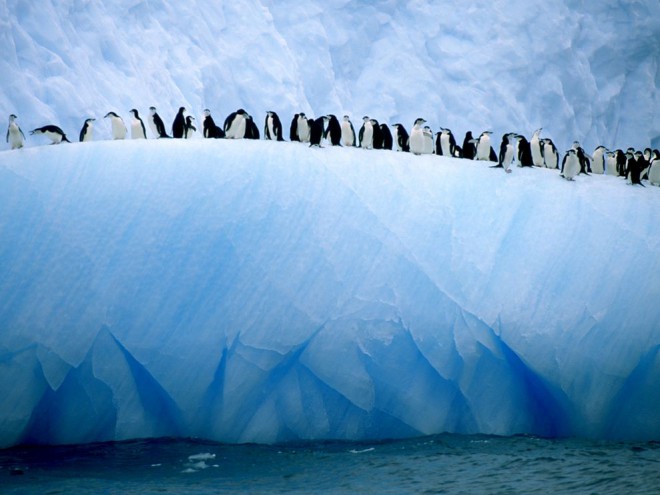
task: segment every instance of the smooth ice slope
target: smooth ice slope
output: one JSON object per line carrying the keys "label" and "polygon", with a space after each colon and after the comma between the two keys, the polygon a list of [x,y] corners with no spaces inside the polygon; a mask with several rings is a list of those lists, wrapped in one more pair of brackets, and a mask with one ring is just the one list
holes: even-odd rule
{"label": "smooth ice slope", "polygon": [[[613,148],[660,146],[660,3],[656,0],[617,1],[539,0],[410,1],[236,0],[229,1],[99,0],[0,0],[0,124],[15,112],[25,131],[54,122],[76,139],[86,117],[97,117],[97,137],[110,138],[109,123],[101,118],[111,109],[128,119],[131,107],[145,114],[155,104],[168,126],[182,104],[199,120],[203,109],[209,107],[218,121],[241,106],[248,110],[261,128],[267,110],[277,111],[287,126],[295,112],[303,111],[312,116],[349,113],[356,124],[364,114],[390,124],[401,122],[409,129],[416,117],[424,117],[434,130],[449,126],[461,141],[466,131],[519,132],[528,136],[541,126],[562,152],[577,138],[589,152],[600,144]],[[28,145],[41,144],[44,139],[30,139]]]}
{"label": "smooth ice slope", "polygon": [[560,179],[556,171],[516,169],[508,175],[476,162],[389,152],[338,148],[312,149],[297,143],[156,140],[59,145],[0,154],[0,446],[29,442],[63,443],[167,435],[196,436],[235,443],[327,438],[386,438],[442,432],[589,436],[599,438],[660,439],[660,282],[660,189],[628,186],[622,179],[607,176],[579,177],[573,184]]}

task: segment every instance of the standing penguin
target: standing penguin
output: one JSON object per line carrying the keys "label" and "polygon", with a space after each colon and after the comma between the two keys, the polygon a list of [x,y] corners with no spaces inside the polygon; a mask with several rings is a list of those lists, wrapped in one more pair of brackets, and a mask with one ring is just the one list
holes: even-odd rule
{"label": "standing penguin", "polygon": [[260,136],[259,130],[257,126],[252,117],[248,114],[246,117],[246,126],[245,137],[246,139],[259,140]]}
{"label": "standing penguin", "polygon": [[80,132],[79,139],[80,142],[88,142],[93,140],[93,122],[96,120],[93,118],[86,119]]}
{"label": "standing penguin", "polygon": [[657,149],[653,150],[651,158],[651,163],[648,175],[648,180],[651,185],[656,185],[660,186],[660,153]]}
{"label": "standing penguin", "polygon": [[185,116],[184,118],[185,107],[180,107],[174,119],[172,126],[172,134],[173,138],[183,138],[185,131]]}
{"label": "standing penguin", "polygon": [[300,140],[298,136],[297,125],[298,119],[300,114],[295,114],[291,122],[290,127],[290,141],[294,142],[295,141],[299,142]]}
{"label": "standing penguin", "polygon": [[125,139],[127,133],[127,129],[123,121],[119,115],[111,111],[106,114],[104,118],[110,118],[111,121],[112,137],[115,140],[121,140]]}
{"label": "standing penguin", "polygon": [[330,142],[334,146],[341,146],[342,134],[342,129],[340,123],[335,115],[331,114],[327,116],[327,128],[325,132],[325,136]]}
{"label": "standing penguin", "polygon": [[627,164],[627,160],[626,156],[621,149],[616,149],[615,154],[617,165],[617,175],[620,177],[627,177],[627,170],[626,166]]}
{"label": "standing penguin", "polygon": [[59,144],[64,141],[65,142],[70,142],[60,127],[53,125],[47,125],[42,127],[34,129],[30,133],[30,135],[44,135],[50,139],[52,144]]}
{"label": "standing penguin", "polygon": [[375,119],[370,119],[371,125],[372,125],[373,135],[372,141],[373,145],[373,149],[382,149],[382,134],[380,128],[379,122]]}
{"label": "standing penguin", "polygon": [[519,134],[518,147],[518,153],[519,167],[533,167],[534,163],[532,155],[531,148],[529,141],[523,136]]}
{"label": "standing penguin", "polygon": [[187,116],[186,118],[186,122],[184,132],[184,137],[185,139],[189,139],[191,138],[193,133],[197,130],[193,123],[194,119],[195,120],[193,116]]}
{"label": "standing penguin", "polygon": [[393,125],[395,130],[394,137],[394,143],[396,143],[396,151],[410,152],[409,143],[409,137],[408,133],[403,125],[399,123]]}
{"label": "standing penguin", "polygon": [[131,135],[132,139],[146,139],[146,130],[143,122],[140,117],[137,109],[132,109],[128,112],[133,116],[131,123]]}
{"label": "standing penguin", "polygon": [[304,113],[299,113],[297,120],[297,130],[298,140],[301,142],[306,143],[310,142],[311,123]]}
{"label": "standing penguin", "polygon": [[479,137],[476,141],[476,147],[475,160],[487,161],[491,161],[491,141],[490,136],[492,133],[492,131],[483,131]]}
{"label": "standing penguin", "polygon": [[606,156],[607,150],[604,146],[600,145],[594,150],[592,168],[592,172],[596,174],[604,174],[606,166]]}
{"label": "standing penguin", "polygon": [[203,134],[204,138],[215,139],[225,138],[225,133],[220,127],[216,125],[209,109],[205,109],[203,113],[204,116],[203,121]]}
{"label": "standing penguin", "polygon": [[550,169],[558,169],[558,152],[556,147],[551,139],[546,138],[542,140],[542,149],[544,160],[545,166]]}
{"label": "standing penguin", "polygon": [[562,169],[561,174],[566,180],[573,181],[575,176],[577,176],[580,171],[580,162],[575,149],[569,149],[566,153],[563,159],[562,164]]}
{"label": "standing penguin", "polygon": [[473,137],[471,131],[467,131],[464,139],[462,148],[463,158],[471,160],[475,159],[476,152],[476,148]]}
{"label": "standing penguin", "polygon": [[629,152],[628,151],[627,155],[633,155],[629,158],[628,171],[628,178],[631,185],[643,185],[641,182],[641,176],[646,164],[641,151],[637,151],[633,153]]}
{"label": "standing penguin", "polygon": [[419,118],[415,120],[412,130],[411,128],[409,142],[410,150],[413,154],[420,155],[424,152],[425,140],[424,131],[422,127],[426,122],[423,118]]}
{"label": "standing penguin", "polygon": [[498,159],[498,164],[490,167],[493,168],[503,168],[507,174],[511,172],[510,167],[513,161],[514,155],[514,145],[513,140],[518,138],[515,133],[509,133],[503,135],[500,147]]}
{"label": "standing penguin", "polygon": [[278,115],[272,111],[267,111],[264,126],[264,135],[265,139],[270,140],[283,141],[282,132],[282,125]]}
{"label": "standing penguin", "polygon": [[360,142],[359,146],[364,149],[373,149],[373,126],[368,116],[363,116],[363,124],[359,132],[359,138]]}
{"label": "standing penguin", "polygon": [[310,121],[312,122],[310,132],[310,147],[314,146],[321,147],[321,141],[323,137],[325,130],[325,126],[329,119],[326,115]]}
{"label": "standing penguin", "polygon": [[382,149],[392,150],[393,146],[393,137],[389,128],[385,123],[380,125],[380,129],[382,137]]}
{"label": "standing penguin", "polygon": [[424,126],[423,130],[424,142],[423,150],[423,154],[434,154],[433,143],[433,132],[429,126]]}
{"label": "standing penguin", "polygon": [[6,140],[10,145],[11,149],[19,149],[24,146],[25,136],[23,132],[20,128],[16,122],[17,116],[12,113],[9,117],[9,121],[8,128],[6,136]]}
{"label": "standing penguin", "polygon": [[544,167],[545,165],[541,141],[539,136],[543,128],[539,128],[534,132],[532,137],[529,143],[531,156],[532,160],[532,165],[538,167]]}
{"label": "standing penguin", "polygon": [[164,123],[160,116],[158,115],[156,107],[152,106],[150,109],[150,116],[148,120],[152,132],[156,138],[170,138],[166,131]]}
{"label": "standing penguin", "polygon": [[450,129],[445,128],[441,128],[441,132],[437,134],[439,135],[436,144],[436,153],[445,156],[455,157],[458,155],[457,151],[457,147],[455,139]]}
{"label": "standing penguin", "polygon": [[352,147],[356,146],[356,136],[354,128],[352,123],[348,115],[344,115],[343,120],[341,124],[342,140],[342,145]]}
{"label": "standing penguin", "polygon": [[233,112],[225,119],[224,126],[225,137],[228,139],[242,139],[246,137],[247,123],[248,114],[244,109],[240,109],[235,112]]}
{"label": "standing penguin", "polygon": [[578,141],[573,142],[573,148],[576,152],[580,165],[580,174],[590,175],[588,174],[591,173],[591,166],[590,157],[586,154],[584,150],[580,145]]}
{"label": "standing penguin", "polygon": [[605,174],[615,176],[617,175],[617,166],[616,153],[613,151],[606,151],[605,168]]}

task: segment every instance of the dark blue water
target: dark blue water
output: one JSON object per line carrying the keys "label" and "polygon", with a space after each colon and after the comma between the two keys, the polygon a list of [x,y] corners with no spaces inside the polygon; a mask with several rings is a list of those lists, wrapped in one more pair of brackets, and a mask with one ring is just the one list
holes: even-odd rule
{"label": "dark blue water", "polygon": [[431,494],[442,493],[534,494],[660,494],[660,442],[622,443],[575,440],[553,440],[525,437],[499,437],[440,435],[408,440],[371,443],[323,442],[269,446],[257,445],[231,445],[189,440],[147,440],[62,447],[22,447],[0,451],[0,492],[10,494],[133,494],[192,493],[196,494],[243,493]]}

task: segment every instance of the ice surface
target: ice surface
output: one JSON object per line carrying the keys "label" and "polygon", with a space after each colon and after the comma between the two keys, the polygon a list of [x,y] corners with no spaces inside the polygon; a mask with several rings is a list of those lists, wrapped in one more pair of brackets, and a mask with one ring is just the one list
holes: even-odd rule
{"label": "ice surface", "polygon": [[518,169],[507,175],[482,163],[404,153],[340,148],[311,149],[298,143],[209,140],[148,140],[33,147],[0,155],[0,447],[24,442],[69,443],[156,436],[194,436],[229,442],[262,442],[326,438],[355,439],[400,437],[441,432],[588,436],[598,438],[660,439],[660,237],[658,188],[630,186],[611,176],[579,176],[573,184],[559,178],[558,171]]}
{"label": "ice surface", "polygon": [[[267,110],[275,110],[286,124],[300,110],[312,116],[350,113],[355,124],[364,114],[390,124],[402,122],[409,130],[416,117],[424,117],[434,130],[448,126],[461,141],[466,131],[492,130],[498,136],[511,130],[528,136],[540,126],[562,152],[578,139],[589,152],[599,144],[612,148],[660,146],[660,69],[660,4],[656,0],[583,2],[579,1],[511,0],[375,2],[235,0],[230,2],[103,0],[40,1],[0,0],[0,75],[0,107],[6,116],[15,112],[25,131],[49,123],[59,124],[69,136],[77,136],[86,117],[97,117],[97,139],[110,137],[109,122],[99,119],[112,109],[127,119],[130,108],[136,108],[145,116],[154,104],[169,127],[181,104],[201,122],[202,109],[210,108],[218,121],[240,107],[247,109],[261,126]],[[28,139],[28,146],[44,143],[39,139]]]}

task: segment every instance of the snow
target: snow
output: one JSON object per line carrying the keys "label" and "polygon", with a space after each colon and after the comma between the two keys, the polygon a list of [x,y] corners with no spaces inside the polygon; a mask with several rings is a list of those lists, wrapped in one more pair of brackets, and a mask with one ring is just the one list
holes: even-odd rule
{"label": "snow", "polygon": [[660,437],[657,388],[660,381],[660,270],[659,189],[627,185],[623,179],[607,176],[578,176],[573,184],[560,178],[557,170],[516,168],[509,175],[485,163],[388,151],[333,148],[312,149],[301,143],[221,140],[141,140],[66,144],[0,152],[0,446],[22,443],[69,443],[156,436],[193,436],[228,442],[263,442],[327,438],[350,439],[389,438],[442,432],[557,435],[656,440]]}
{"label": "snow", "polygon": [[[656,0],[583,2],[571,0],[549,2],[541,0],[369,2],[323,1],[280,1],[184,2],[120,0],[110,3],[97,0],[44,1],[36,4],[19,0],[0,0],[0,39],[4,48],[0,56],[0,106],[6,115],[15,112],[25,131],[50,123],[61,126],[69,136],[77,136],[86,117],[97,117],[97,139],[110,138],[110,123],[100,118],[112,109],[127,121],[129,109],[136,108],[146,117],[149,106],[156,105],[168,128],[181,105],[201,122],[202,110],[210,108],[217,122],[240,107],[255,117],[260,129],[267,110],[277,111],[286,127],[295,113],[302,111],[309,116],[350,114],[356,126],[364,114],[390,125],[401,121],[409,131],[415,119],[423,116],[435,131],[448,126],[460,142],[468,129],[476,136],[489,129],[498,137],[510,131],[528,136],[541,126],[562,152],[578,139],[588,152],[601,144],[611,149],[660,147],[659,45],[660,5]],[[31,146],[43,143],[30,139]]]}

